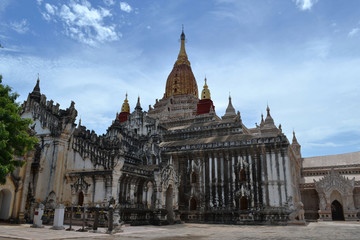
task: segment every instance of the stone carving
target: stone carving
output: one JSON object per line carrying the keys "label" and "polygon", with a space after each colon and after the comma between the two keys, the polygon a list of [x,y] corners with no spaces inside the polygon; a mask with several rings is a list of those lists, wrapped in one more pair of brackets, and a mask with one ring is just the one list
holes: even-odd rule
{"label": "stone carving", "polygon": [[75,183],[71,185],[71,189],[73,194],[75,194],[82,191],[82,193],[83,191],[86,195],[91,184],[89,184],[85,181],[83,176],[80,176]]}
{"label": "stone carving", "polygon": [[176,187],[178,187],[180,182],[180,176],[175,172],[172,164],[168,164],[165,168],[162,169],[161,173],[161,177],[162,185],[167,188],[169,184],[173,183]]}
{"label": "stone carving", "polygon": [[[338,200],[343,206],[344,212],[351,211],[355,210],[354,204],[353,193],[355,182],[355,178],[351,179],[345,177],[334,171],[333,167],[329,174],[325,176],[321,180],[317,181],[314,180],[315,187],[319,197],[319,205],[320,211],[319,209],[320,218],[324,215],[321,213],[331,214],[331,205],[334,200]],[[333,197],[333,193],[341,194],[336,196],[337,197]]]}
{"label": "stone carving", "polygon": [[295,204],[295,206],[291,204],[290,207],[289,207],[292,212],[289,214],[289,218],[290,222],[297,222],[297,221],[301,222],[305,222],[305,218],[304,215],[305,211],[304,210],[304,206],[302,202],[300,201]]}

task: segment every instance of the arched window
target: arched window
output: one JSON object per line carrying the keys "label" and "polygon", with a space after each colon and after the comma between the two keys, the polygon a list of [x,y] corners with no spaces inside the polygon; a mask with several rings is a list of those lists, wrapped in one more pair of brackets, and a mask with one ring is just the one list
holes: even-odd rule
{"label": "arched window", "polygon": [[248,208],[248,203],[247,198],[243,196],[243,197],[240,198],[240,210],[247,210]]}
{"label": "arched window", "polygon": [[197,177],[195,172],[193,172],[191,176],[191,181],[192,183],[196,183],[197,181]]}
{"label": "arched window", "polygon": [[83,192],[79,192],[78,197],[78,204],[79,206],[83,206],[84,200],[84,196]]}
{"label": "arched window", "polygon": [[240,172],[240,182],[246,182],[246,174],[245,169],[241,169]]}

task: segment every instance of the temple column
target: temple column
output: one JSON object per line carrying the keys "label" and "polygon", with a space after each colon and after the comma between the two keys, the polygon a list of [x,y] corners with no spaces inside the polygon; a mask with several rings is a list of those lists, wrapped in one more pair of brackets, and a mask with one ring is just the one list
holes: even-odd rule
{"label": "temple column", "polygon": [[95,176],[94,196],[93,201],[99,203],[99,202],[103,202],[106,197],[106,193],[105,188],[106,190],[105,184],[104,177],[100,175],[96,175],[98,176]]}
{"label": "temple column", "polygon": [[[231,157],[231,166],[232,170],[230,171],[232,171],[231,178],[232,178],[231,182],[232,192],[231,196],[232,198],[232,207],[234,208],[236,207],[235,194],[236,190],[235,189],[235,160],[235,158],[233,154]],[[236,152],[235,155],[236,157]]]}
{"label": "temple column", "polygon": [[135,183],[131,182],[130,185],[130,201],[133,205],[134,202],[134,198],[135,188]]}
{"label": "temple column", "polygon": [[284,168],[282,158],[280,150],[277,154],[278,161],[279,165],[279,180],[281,185],[280,190],[282,205],[285,204],[286,200],[285,187],[284,172]]}
{"label": "temple column", "polygon": [[202,156],[200,160],[200,164],[202,171],[202,175],[201,173],[202,179],[200,186],[202,194],[202,204],[201,204],[203,209],[205,209],[206,205],[206,163],[205,156]]}
{"label": "temple column", "polygon": [[110,177],[106,177],[105,180],[105,187],[106,191],[105,189],[106,194],[105,195],[108,200],[110,200],[112,196],[112,178]]}
{"label": "temple column", "polygon": [[218,156],[216,155],[214,155],[214,171],[215,175],[214,177],[215,193],[215,206],[219,207],[217,206],[219,206],[218,202],[219,204],[218,186]]}
{"label": "temple column", "polygon": [[220,167],[219,182],[220,189],[219,196],[219,202],[221,207],[225,206],[224,205],[224,199],[225,201],[224,194],[225,187],[224,180],[224,163],[225,159],[223,153],[219,154]]}
{"label": "temple column", "polygon": [[253,166],[251,154],[249,157],[248,155],[249,163],[249,173],[250,187],[252,195],[251,200],[251,207],[253,208],[255,205],[253,195],[254,197],[254,185],[253,170]]}
{"label": "temple column", "polygon": [[208,181],[209,185],[209,206],[212,207],[213,207],[213,202],[212,185],[213,178],[212,171],[212,157],[210,154],[208,158],[209,175],[209,183]]}
{"label": "temple column", "polygon": [[229,169],[228,164],[229,154],[227,151],[224,155],[224,181],[223,179],[224,185],[224,207],[228,208],[229,202]]}
{"label": "temple column", "polygon": [[265,156],[267,167],[267,177],[268,177],[267,181],[268,185],[267,184],[268,189],[269,199],[269,205],[271,206],[275,206],[274,197],[273,180],[272,167],[271,160],[271,151],[270,149],[268,153],[266,150]]}
{"label": "temple column", "polygon": [[259,161],[261,161],[263,166],[261,170],[262,179],[264,184],[262,184],[260,185],[262,189],[263,205],[265,206],[269,206],[268,186],[268,182],[267,167],[266,159],[265,155],[266,153],[264,149],[261,149],[262,153],[260,154],[259,155]]}

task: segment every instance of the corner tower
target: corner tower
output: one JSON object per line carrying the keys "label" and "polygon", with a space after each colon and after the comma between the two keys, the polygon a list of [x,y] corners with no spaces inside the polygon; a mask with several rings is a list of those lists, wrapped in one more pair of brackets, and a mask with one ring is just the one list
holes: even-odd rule
{"label": "corner tower", "polygon": [[207,80],[205,76],[205,83],[203,89],[201,93],[201,100],[198,102],[197,107],[197,115],[206,114],[211,112],[215,112],[215,105],[214,107],[213,102],[211,99],[210,91],[207,84]]}
{"label": "corner tower", "polygon": [[191,67],[185,48],[185,35],[183,29],[180,37],[181,39],[181,44],[180,49],[177,60],[175,63],[173,68],[167,79],[165,93],[163,98],[168,98],[172,96],[179,95],[192,95],[198,98],[198,89],[196,80],[192,71]]}

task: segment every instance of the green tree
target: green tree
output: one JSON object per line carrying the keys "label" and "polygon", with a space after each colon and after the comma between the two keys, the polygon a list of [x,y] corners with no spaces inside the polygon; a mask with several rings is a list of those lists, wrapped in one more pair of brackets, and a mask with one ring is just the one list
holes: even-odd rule
{"label": "green tree", "polygon": [[36,137],[32,136],[29,136],[29,125],[33,122],[29,119],[23,119],[20,117],[21,107],[15,101],[19,95],[12,92],[12,89],[8,86],[2,84],[2,77],[0,74],[0,183],[3,184],[6,182],[6,176],[16,168],[23,165],[24,161],[15,159],[15,156],[23,156],[28,151],[32,149],[38,141]]}

